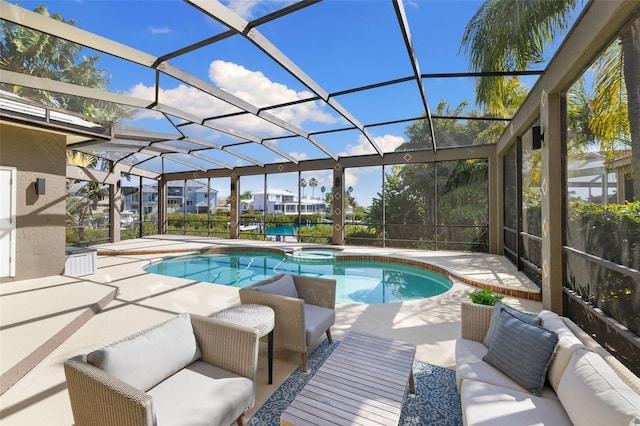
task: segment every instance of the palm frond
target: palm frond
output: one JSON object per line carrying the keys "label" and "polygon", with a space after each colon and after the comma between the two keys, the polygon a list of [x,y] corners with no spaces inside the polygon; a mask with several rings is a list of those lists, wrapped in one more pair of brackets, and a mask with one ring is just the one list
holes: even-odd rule
{"label": "palm frond", "polygon": [[623,58],[622,50],[618,42],[613,42],[598,59],[594,65],[595,74],[594,79],[595,94],[590,103],[592,111],[592,116],[589,122],[589,128],[599,139],[601,143],[601,149],[609,161],[620,146],[631,146],[631,139],[628,112],[627,92],[624,79]]}

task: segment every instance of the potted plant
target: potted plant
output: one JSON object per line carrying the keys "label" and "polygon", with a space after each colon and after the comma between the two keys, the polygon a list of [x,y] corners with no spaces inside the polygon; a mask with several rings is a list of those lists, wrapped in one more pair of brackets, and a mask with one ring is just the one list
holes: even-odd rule
{"label": "potted plant", "polygon": [[490,306],[494,306],[497,301],[501,301],[504,297],[504,295],[499,294],[489,289],[478,289],[472,292],[467,292],[466,295],[473,303],[477,304]]}
{"label": "potted plant", "polygon": [[462,324],[465,324],[461,331],[462,338],[474,340],[478,341],[482,341],[488,328],[495,303],[502,300],[505,296],[488,289],[479,289],[472,292],[467,292],[466,295],[470,300],[461,302],[461,314]]}

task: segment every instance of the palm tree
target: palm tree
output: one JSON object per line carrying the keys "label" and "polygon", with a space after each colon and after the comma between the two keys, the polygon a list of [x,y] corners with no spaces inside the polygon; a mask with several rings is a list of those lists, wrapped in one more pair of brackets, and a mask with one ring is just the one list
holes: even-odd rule
{"label": "palm tree", "polygon": [[312,189],[312,199],[316,198],[315,197],[315,187],[317,187],[318,183],[317,179],[314,177],[312,177],[309,182],[309,185]]}
{"label": "palm tree", "polygon": [[620,37],[624,62],[624,76],[626,88],[628,95],[627,101],[632,153],[632,166],[635,173],[635,178],[633,179],[634,197],[636,200],[640,200],[640,89],[640,54],[640,17],[638,17],[627,27]]}
{"label": "palm tree", "polygon": [[[469,55],[470,69],[481,72],[523,70],[529,65],[544,60],[543,53],[545,45],[550,44],[559,33],[567,28],[571,14],[576,10],[577,0],[540,1],[536,0],[486,0],[468,23],[460,47]],[[621,54],[615,55],[616,43],[600,59],[596,67],[599,71],[593,103],[594,110],[605,111],[590,122],[589,129],[598,136],[604,151],[610,150],[612,140],[624,142],[625,128],[628,129],[629,141],[632,151],[633,170],[640,171],[640,85],[640,81],[637,77],[640,73],[640,16],[628,26],[619,37]],[[500,114],[500,93],[506,93],[507,77],[480,77],[476,84],[476,104],[487,108],[490,113]],[[640,198],[640,178],[634,178],[634,199]],[[628,107],[626,113],[621,110],[622,106]],[[621,114],[627,115],[628,119],[622,120]],[[628,121],[626,128],[624,121]]]}
{"label": "palm tree", "polygon": [[[82,49],[80,45],[31,29],[4,21],[0,27],[0,69],[46,78],[52,80],[78,84],[86,87],[105,89],[109,86],[110,82],[106,69],[98,69],[97,64],[99,56],[82,56]],[[44,104],[111,121],[131,115],[133,111],[111,103],[74,96],[64,95],[45,90],[0,83],[0,89],[8,91],[22,97],[38,101]],[[34,12],[74,26],[76,21],[66,21],[59,13],[50,14],[46,6],[40,5],[34,8]]]}
{"label": "palm tree", "polygon": [[[467,25],[461,44],[461,49],[469,55],[470,67],[472,71],[493,72],[525,70],[527,65],[544,61],[544,47],[553,40],[558,32],[567,29],[570,14],[575,8],[577,0],[557,0],[551,1],[529,0],[487,0],[481,6]],[[491,114],[500,114],[502,107],[500,100],[507,91],[507,78],[503,76],[480,77],[476,84],[476,103],[482,107],[486,107]]]}
{"label": "palm tree", "polygon": [[324,199],[324,195],[326,191],[326,187],[325,186],[321,186],[320,191],[321,189],[322,199]]}
{"label": "palm tree", "polygon": [[300,180],[299,185],[301,189],[302,187],[302,198],[304,198],[304,189],[306,188],[307,184],[307,182],[305,178],[300,178]]}

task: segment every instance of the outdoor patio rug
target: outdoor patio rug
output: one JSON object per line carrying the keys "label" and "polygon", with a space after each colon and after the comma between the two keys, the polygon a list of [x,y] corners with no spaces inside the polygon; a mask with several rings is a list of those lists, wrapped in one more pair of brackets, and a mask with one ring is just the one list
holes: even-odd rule
{"label": "outdoor patio rug", "polygon": [[[455,426],[463,424],[460,398],[456,385],[455,371],[421,362],[414,361],[414,374],[416,389],[416,395],[410,394],[408,388],[399,425],[404,426],[431,425],[447,425]],[[330,344],[325,340],[308,358],[308,372],[302,372],[299,368],[291,374],[266,402],[251,418],[248,423],[249,426],[278,426],[281,414],[340,342]]]}

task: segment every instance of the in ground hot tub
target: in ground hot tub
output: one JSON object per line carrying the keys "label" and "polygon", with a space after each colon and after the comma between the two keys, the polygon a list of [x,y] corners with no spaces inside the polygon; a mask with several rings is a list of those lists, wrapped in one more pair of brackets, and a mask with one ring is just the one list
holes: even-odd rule
{"label": "in ground hot tub", "polygon": [[315,261],[313,260],[330,261],[335,259],[335,254],[341,251],[340,249],[322,248],[311,248],[307,249],[303,249],[297,250],[286,254],[292,259],[296,260]]}

